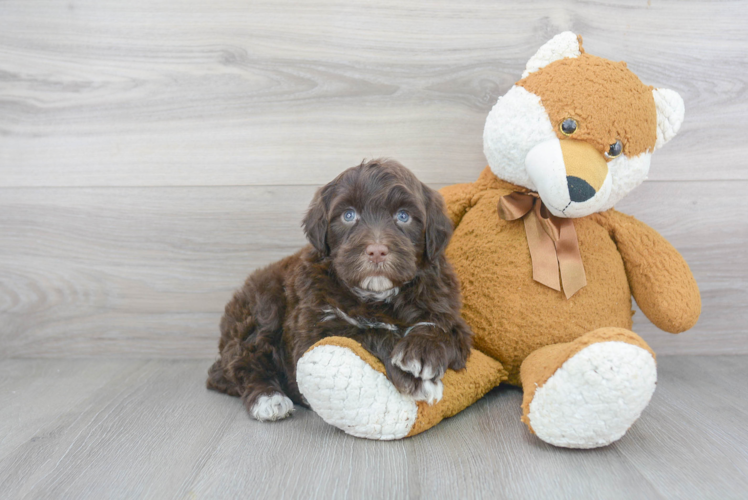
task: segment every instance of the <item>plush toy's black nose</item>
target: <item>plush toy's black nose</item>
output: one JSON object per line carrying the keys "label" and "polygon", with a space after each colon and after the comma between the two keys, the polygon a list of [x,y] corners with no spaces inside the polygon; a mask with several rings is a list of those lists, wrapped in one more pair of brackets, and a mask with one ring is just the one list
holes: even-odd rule
{"label": "plush toy's black nose", "polygon": [[587,182],[579,177],[571,176],[567,176],[567,181],[571,202],[583,202],[592,198],[596,193],[595,189]]}

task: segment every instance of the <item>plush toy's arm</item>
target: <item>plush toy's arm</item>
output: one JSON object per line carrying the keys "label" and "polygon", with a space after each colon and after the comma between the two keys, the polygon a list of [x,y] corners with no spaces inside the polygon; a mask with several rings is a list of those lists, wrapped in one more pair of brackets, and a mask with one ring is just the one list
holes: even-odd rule
{"label": "plush toy's arm", "polygon": [[601,224],[608,229],[622,257],[633,296],[643,313],[659,328],[670,333],[680,333],[694,326],[700,314],[701,308],[701,300],[697,284],[688,265],[678,251],[663,237],[655,230],[634,218],[611,209],[606,212],[596,215]]}
{"label": "plush toy's arm", "polygon": [[475,195],[480,191],[473,182],[465,184],[457,184],[444,187],[439,190],[445,201],[447,209],[447,213],[456,229],[463,217],[473,205]]}

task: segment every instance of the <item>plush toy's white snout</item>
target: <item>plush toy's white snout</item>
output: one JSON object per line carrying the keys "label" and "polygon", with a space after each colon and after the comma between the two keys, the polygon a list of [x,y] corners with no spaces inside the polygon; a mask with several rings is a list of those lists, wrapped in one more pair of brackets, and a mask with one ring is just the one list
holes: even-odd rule
{"label": "plush toy's white snout", "polygon": [[559,217],[578,217],[593,212],[608,200],[611,190],[611,182],[607,162],[592,146],[585,142],[553,138],[542,142],[533,147],[526,156],[525,165],[529,177],[549,211]]}
{"label": "plush toy's white snout", "polygon": [[525,159],[525,167],[532,183],[549,211],[557,217],[580,217],[594,212],[609,199],[611,188],[611,181],[607,163],[600,153],[588,143],[569,139],[561,141],[555,137],[544,141],[532,148]]}

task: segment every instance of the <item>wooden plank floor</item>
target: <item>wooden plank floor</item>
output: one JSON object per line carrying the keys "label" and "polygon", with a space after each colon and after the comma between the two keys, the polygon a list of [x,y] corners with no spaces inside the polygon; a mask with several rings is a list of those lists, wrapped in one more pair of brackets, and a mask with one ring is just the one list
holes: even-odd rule
{"label": "wooden plank floor", "polygon": [[521,391],[508,387],[496,389],[472,407],[420,436],[396,442],[374,442],[353,438],[325,424],[315,413],[298,408],[291,419],[265,425],[249,419],[237,399],[204,390],[203,381],[210,360],[10,360],[0,361],[0,491],[3,498],[101,499],[110,498],[424,498],[745,498],[748,493],[748,361],[745,356],[659,357],[659,389],[641,418],[622,440],[606,448],[585,451],[554,448],[535,439],[519,421]]}

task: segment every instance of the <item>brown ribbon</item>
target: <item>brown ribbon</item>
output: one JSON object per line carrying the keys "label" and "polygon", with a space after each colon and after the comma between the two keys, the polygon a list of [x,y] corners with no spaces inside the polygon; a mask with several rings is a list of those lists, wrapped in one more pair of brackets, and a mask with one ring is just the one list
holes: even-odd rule
{"label": "brown ribbon", "polygon": [[532,262],[534,280],[555,290],[560,291],[562,282],[565,295],[568,300],[579,290],[586,285],[586,277],[580,252],[576,233],[572,219],[557,217],[551,214],[539,198],[538,194],[533,192],[527,193],[514,192],[499,199],[498,214],[501,219],[511,221],[522,218],[524,225]]}

